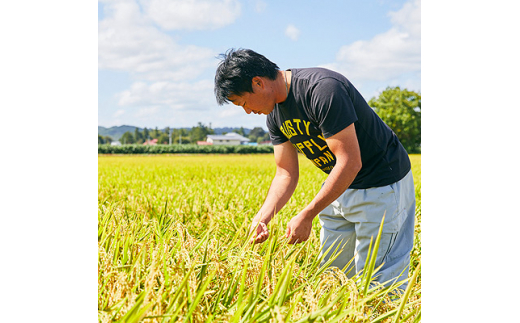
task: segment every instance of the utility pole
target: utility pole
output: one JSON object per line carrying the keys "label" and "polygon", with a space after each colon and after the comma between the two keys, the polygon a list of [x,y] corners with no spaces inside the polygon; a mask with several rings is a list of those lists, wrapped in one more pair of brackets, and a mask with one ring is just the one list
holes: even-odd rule
{"label": "utility pole", "polygon": [[179,128],[179,145],[183,144],[181,142],[182,128]]}
{"label": "utility pole", "polygon": [[172,145],[172,137],[173,129],[174,128],[170,129],[169,136],[169,145]]}

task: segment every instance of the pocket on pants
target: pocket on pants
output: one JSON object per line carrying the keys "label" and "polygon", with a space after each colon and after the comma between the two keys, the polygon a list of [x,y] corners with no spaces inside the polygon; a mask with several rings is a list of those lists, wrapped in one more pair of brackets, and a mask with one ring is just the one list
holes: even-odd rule
{"label": "pocket on pants", "polygon": [[[387,258],[387,257],[390,253],[395,243],[398,233],[398,232],[394,233],[383,233],[383,236],[387,236],[388,241],[386,249],[384,252],[382,259],[383,260]],[[383,240],[383,237],[382,238]]]}

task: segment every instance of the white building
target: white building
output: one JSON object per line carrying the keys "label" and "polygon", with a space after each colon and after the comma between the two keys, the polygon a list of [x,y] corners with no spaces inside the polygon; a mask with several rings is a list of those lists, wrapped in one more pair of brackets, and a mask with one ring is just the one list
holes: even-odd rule
{"label": "white building", "polygon": [[222,135],[208,135],[207,138],[207,142],[211,143],[213,145],[236,145],[245,144],[249,142],[250,141],[249,139],[238,134],[233,132]]}

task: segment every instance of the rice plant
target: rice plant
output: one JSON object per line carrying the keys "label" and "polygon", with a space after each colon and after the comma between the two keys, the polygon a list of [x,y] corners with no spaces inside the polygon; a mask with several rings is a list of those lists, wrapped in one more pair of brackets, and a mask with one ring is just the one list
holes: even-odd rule
{"label": "rice plant", "polygon": [[[305,160],[300,161],[300,182],[293,196],[286,206],[269,225],[270,238],[261,245],[250,245],[248,234],[251,218],[261,206],[275,170],[273,155],[140,155],[108,156],[100,155],[98,166],[98,251],[98,317],[101,322],[419,322],[421,317],[420,242],[420,155],[411,155],[417,198],[416,236],[411,259],[409,285],[404,293],[393,296],[388,288],[374,282],[371,277],[378,272],[373,262],[368,261],[364,271],[349,279],[341,270],[320,265],[319,223],[316,217],[310,239],[303,244],[289,245],[283,236],[287,222],[313,198],[326,176]],[[372,249],[377,249],[378,237],[374,237]]]}

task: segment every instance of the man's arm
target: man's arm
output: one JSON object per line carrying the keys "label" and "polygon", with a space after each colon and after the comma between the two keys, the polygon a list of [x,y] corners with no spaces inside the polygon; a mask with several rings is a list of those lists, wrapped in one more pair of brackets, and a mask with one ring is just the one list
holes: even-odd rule
{"label": "man's arm", "polygon": [[276,166],[276,172],[265,200],[262,207],[252,221],[251,230],[257,227],[256,234],[252,236],[255,243],[260,243],[266,240],[268,237],[267,225],[275,213],[279,212],[291,197],[297,185],[299,175],[297,151],[288,140],[287,142],[274,146],[274,154]]}
{"label": "man's arm", "polygon": [[286,234],[290,244],[302,242],[307,240],[310,234],[312,227],[312,221],[316,215],[341,195],[350,185],[361,168],[361,158],[359,146],[355,130],[354,124],[351,125],[334,135],[326,139],[327,144],[332,152],[336,157],[336,164],[328,176],[322,188],[315,197],[299,214],[292,218],[288,224]]}

